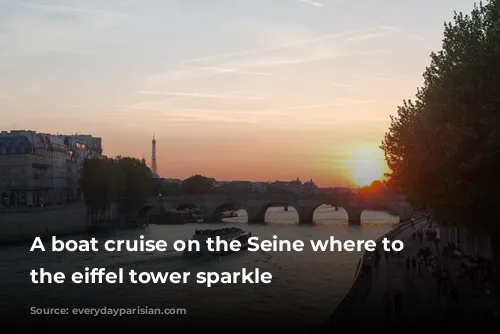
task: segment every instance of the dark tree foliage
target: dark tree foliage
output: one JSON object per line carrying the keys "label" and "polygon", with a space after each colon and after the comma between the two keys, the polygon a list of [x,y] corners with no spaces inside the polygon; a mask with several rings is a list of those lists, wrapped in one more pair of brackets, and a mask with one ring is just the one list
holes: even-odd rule
{"label": "dark tree foliage", "polygon": [[391,171],[389,175],[391,186],[403,191],[414,204],[427,206],[438,219],[455,224],[464,224],[471,228],[480,228],[499,236],[500,201],[500,124],[500,0],[493,0],[483,4],[476,5],[470,15],[455,13],[453,22],[445,24],[442,50],[431,54],[431,62],[424,73],[424,85],[418,90],[415,101],[404,101],[396,116],[391,116],[391,125],[381,145]]}
{"label": "dark tree foliage", "polygon": [[378,195],[381,196],[390,194],[386,186],[383,182],[379,180],[375,180],[368,186],[362,187],[358,190],[358,194],[369,196],[376,196]]}
{"label": "dark tree foliage", "polygon": [[168,180],[158,179],[153,179],[153,188],[152,193],[155,194],[163,196],[171,196],[180,195],[181,193],[181,184],[177,182],[173,182]]}
{"label": "dark tree foliage", "polygon": [[111,158],[102,157],[98,158],[91,158],[85,160],[81,171],[80,182],[87,206],[91,214],[92,222],[101,222],[109,218],[110,210],[111,205],[117,202],[121,204],[121,209],[123,214],[128,215],[132,214],[138,210],[146,200],[149,195],[154,195],[154,185],[151,170],[142,162],[136,158],[123,157]]}
{"label": "dark tree foliage", "polygon": [[134,158],[118,156],[115,160],[116,172],[115,178],[117,186],[117,196],[121,205],[122,213],[129,215],[134,213],[141,208],[143,204],[154,188],[154,184],[151,170],[144,162]]}
{"label": "dark tree foliage", "polygon": [[250,183],[246,184],[227,183],[220,186],[213,190],[217,193],[236,196],[241,196],[246,194],[250,194],[254,192],[253,188],[252,188]]}
{"label": "dark tree foliage", "polygon": [[214,189],[214,179],[208,178],[204,176],[198,175],[193,175],[182,182],[181,186],[181,190],[183,194],[190,195],[195,195],[208,194],[213,193]]}
{"label": "dark tree foliage", "polygon": [[115,160],[104,157],[102,158],[91,158],[84,161],[79,181],[92,222],[101,222],[106,220],[111,205],[116,199],[115,166]]}

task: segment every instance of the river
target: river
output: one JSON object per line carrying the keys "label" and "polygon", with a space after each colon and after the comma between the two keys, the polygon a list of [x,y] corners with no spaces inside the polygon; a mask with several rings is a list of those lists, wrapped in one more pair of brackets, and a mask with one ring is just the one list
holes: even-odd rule
{"label": "river", "polygon": [[[0,248],[0,314],[27,314],[30,306],[127,307],[137,306],[183,308],[195,319],[211,319],[236,318],[244,320],[301,319],[320,324],[336,307],[350,287],[360,254],[355,252],[314,252],[307,247],[309,240],[327,239],[331,236],[341,240],[362,240],[375,239],[388,232],[399,219],[384,212],[364,211],[361,225],[348,225],[347,214],[341,207],[337,212],[333,207],[323,206],[315,210],[315,225],[299,225],[297,212],[290,206],[289,212],[277,207],[270,208],[266,215],[267,225],[249,225],[244,215],[219,224],[193,224],[166,226],[152,225],[147,228],[121,231],[111,235],[98,237],[102,239],[133,239],[143,235],[148,239],[163,239],[170,243],[178,239],[189,240],[195,229],[237,226],[246,230],[263,239],[271,239],[274,234],[281,239],[302,240],[307,244],[304,252],[246,252],[223,257],[218,261],[214,259],[200,261],[187,259],[176,252],[149,253],[65,252],[29,252],[31,243]],[[119,284],[32,284],[29,273],[31,269],[43,268],[48,271],[66,273],[67,277],[74,271],[83,271],[85,267],[103,267],[110,271],[119,269],[156,272],[161,271],[188,271],[194,273],[201,271],[240,271],[242,267],[252,271],[256,267],[273,275],[272,284],[236,284],[216,285],[210,288],[200,284],[151,284],[141,285]],[[86,239],[90,236],[82,234],[61,239]]]}

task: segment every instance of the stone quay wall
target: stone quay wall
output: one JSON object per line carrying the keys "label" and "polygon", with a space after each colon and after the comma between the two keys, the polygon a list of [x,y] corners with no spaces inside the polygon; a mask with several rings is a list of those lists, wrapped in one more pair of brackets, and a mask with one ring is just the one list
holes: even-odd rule
{"label": "stone quay wall", "polygon": [[9,243],[14,242],[27,241],[37,237],[42,237],[83,232],[87,230],[89,225],[87,217],[85,204],[80,204],[39,208],[29,208],[22,210],[4,210],[0,211],[0,243]]}

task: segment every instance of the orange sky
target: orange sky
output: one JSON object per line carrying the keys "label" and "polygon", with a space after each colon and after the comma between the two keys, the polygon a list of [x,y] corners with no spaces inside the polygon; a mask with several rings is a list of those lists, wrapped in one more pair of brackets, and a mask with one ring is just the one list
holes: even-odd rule
{"label": "orange sky", "polygon": [[297,1],[267,1],[262,0],[201,2],[167,1],[126,2],[55,0],[44,4],[8,2],[0,2],[0,94],[1,130],[22,129],[56,133],[87,133],[102,137],[105,154],[145,157],[150,164],[152,134],[156,135],[159,174],[164,177],[182,179],[194,174],[200,174],[222,180],[244,180],[263,181],[301,179],[312,179],[323,186],[365,184],[381,177],[386,167],[378,147],[389,124],[389,115],[395,113],[402,100],[413,97],[429,62],[429,53],[440,48],[444,20],[451,20],[454,10],[468,10],[473,3],[467,0],[397,2],[359,1],[353,6],[338,6],[338,0],[317,1],[315,5]]}

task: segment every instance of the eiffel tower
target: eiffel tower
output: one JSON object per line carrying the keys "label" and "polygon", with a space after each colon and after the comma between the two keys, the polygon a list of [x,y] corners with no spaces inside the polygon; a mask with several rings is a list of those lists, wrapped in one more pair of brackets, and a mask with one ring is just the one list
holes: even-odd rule
{"label": "eiffel tower", "polygon": [[157,178],[159,177],[157,172],[156,147],[156,140],[154,135],[153,134],[152,145],[152,151],[151,168],[153,176],[153,177]]}

